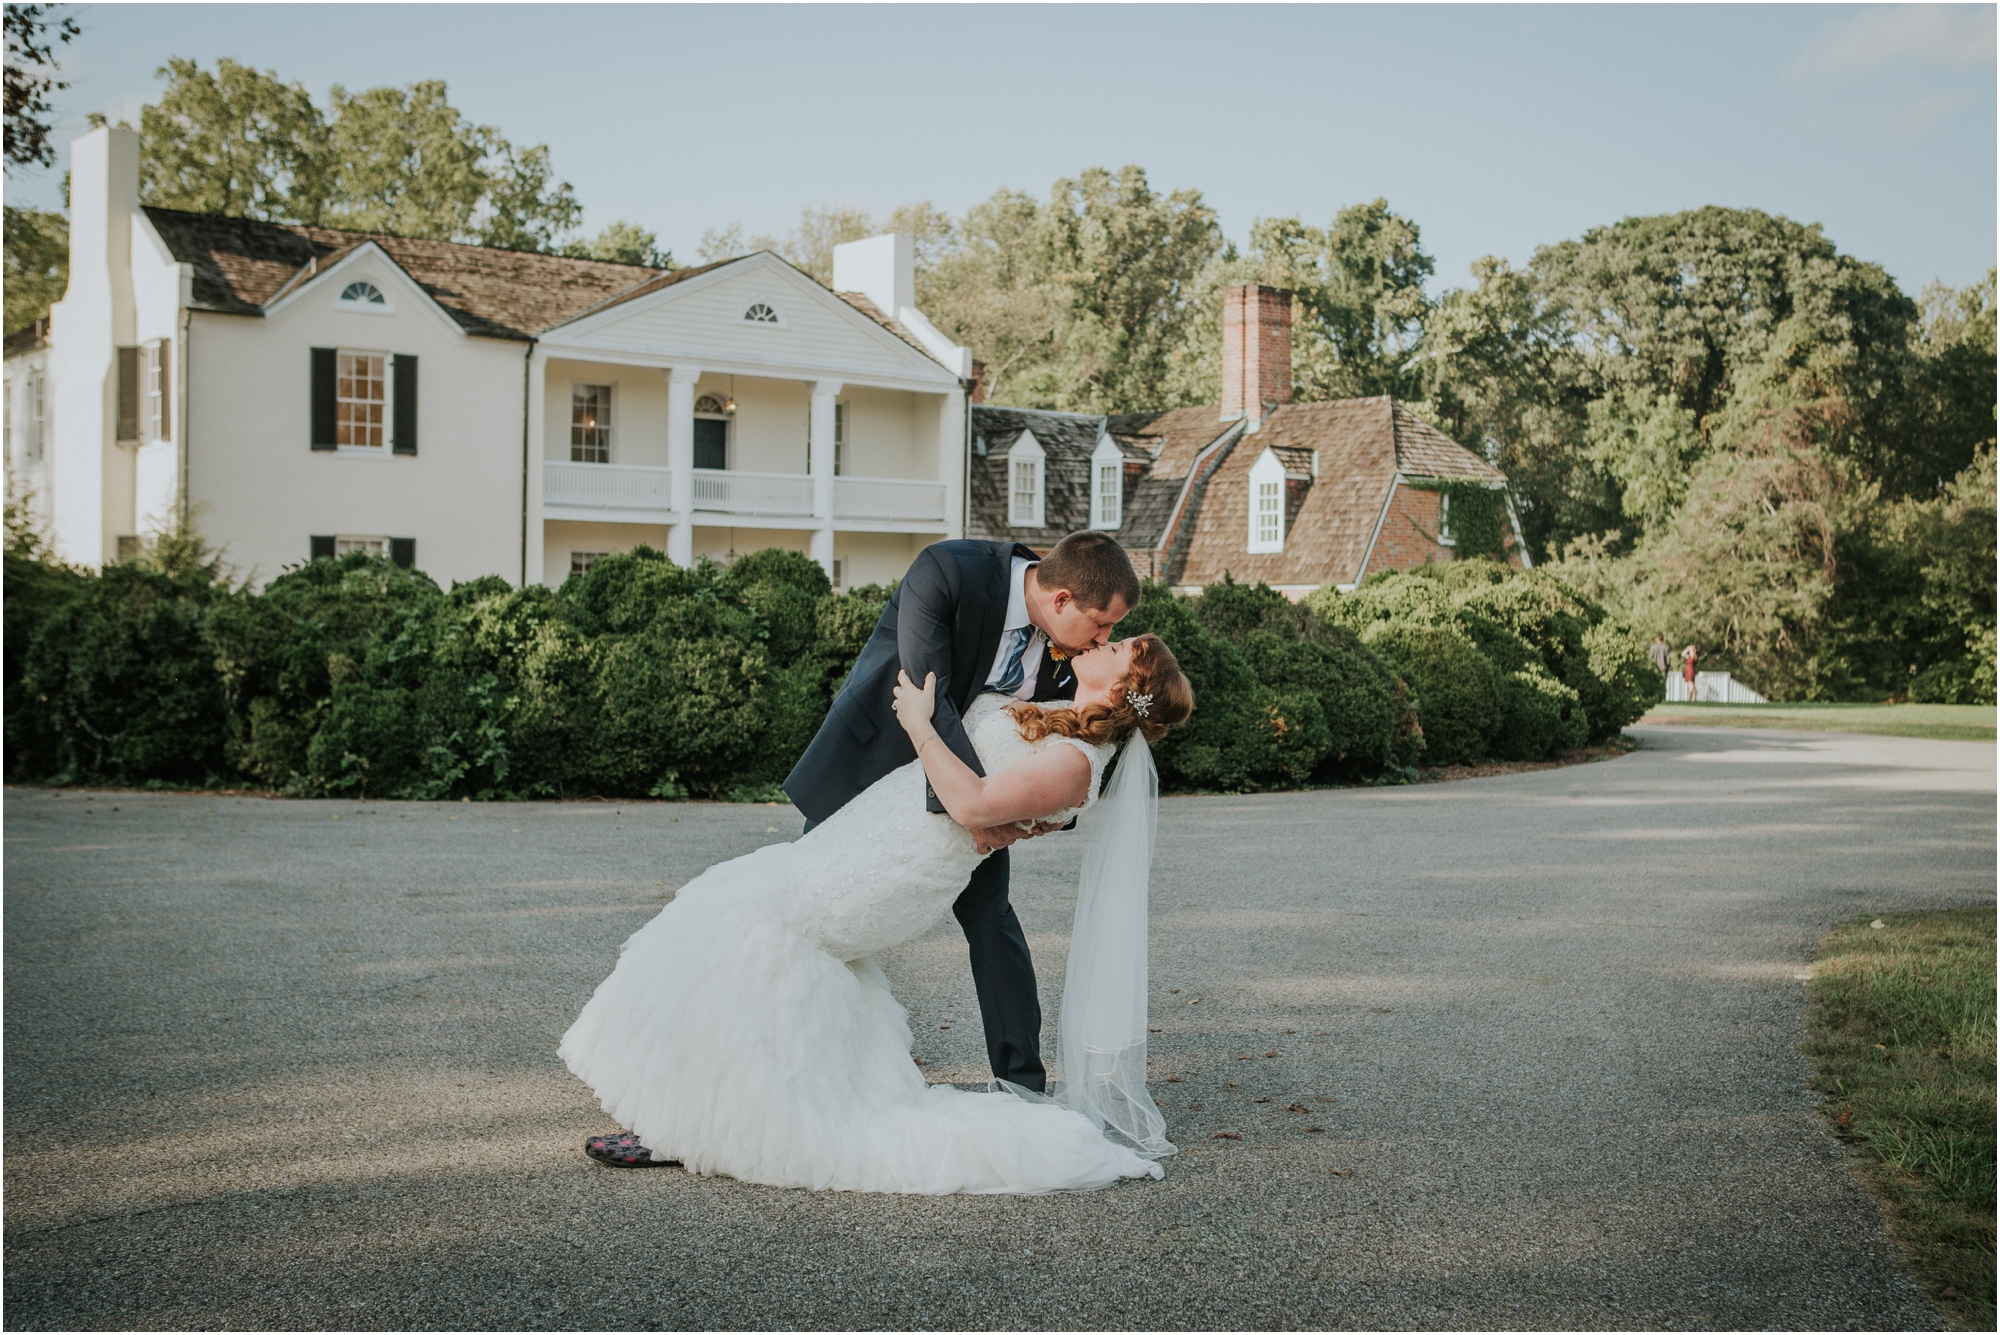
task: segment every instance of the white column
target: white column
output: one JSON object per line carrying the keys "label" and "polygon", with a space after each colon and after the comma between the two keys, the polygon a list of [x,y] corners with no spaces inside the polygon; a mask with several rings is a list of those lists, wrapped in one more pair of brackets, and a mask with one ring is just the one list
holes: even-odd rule
{"label": "white column", "polygon": [[670,503],[681,519],[670,528],[667,555],[677,565],[685,567],[693,564],[694,417],[695,389],[701,373],[699,367],[677,366],[666,372],[669,385],[668,458],[670,473]]}
{"label": "white column", "polygon": [[541,584],[546,579],[544,500],[547,454],[546,388],[548,355],[538,349],[530,357],[526,382],[526,468],[524,584]]}
{"label": "white column", "polygon": [[954,540],[963,536],[964,512],[964,482],[966,474],[968,447],[966,431],[967,395],[963,389],[956,389],[944,395],[939,416],[939,434],[937,456],[937,478],[945,484],[945,521],[948,527],[946,537]]}
{"label": "white column", "polygon": [[819,523],[811,543],[810,554],[831,576],[834,557],[834,531],[835,409],[836,397],[843,387],[842,382],[816,381],[812,386],[809,422],[809,459],[814,495],[814,514]]}

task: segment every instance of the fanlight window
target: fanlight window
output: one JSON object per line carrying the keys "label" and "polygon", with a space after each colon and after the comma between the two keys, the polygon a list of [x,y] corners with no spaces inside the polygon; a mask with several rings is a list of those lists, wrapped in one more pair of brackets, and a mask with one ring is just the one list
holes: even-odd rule
{"label": "fanlight window", "polygon": [[745,322],[777,325],[781,323],[780,317],[776,309],[767,302],[757,301],[744,308],[743,317]]}
{"label": "fanlight window", "polygon": [[722,400],[713,395],[703,395],[696,400],[693,411],[698,414],[704,414],[723,415],[726,411]]}
{"label": "fanlight window", "polygon": [[342,291],[339,297],[339,301],[358,304],[386,305],[386,298],[379,288],[367,281],[356,281],[347,285]]}

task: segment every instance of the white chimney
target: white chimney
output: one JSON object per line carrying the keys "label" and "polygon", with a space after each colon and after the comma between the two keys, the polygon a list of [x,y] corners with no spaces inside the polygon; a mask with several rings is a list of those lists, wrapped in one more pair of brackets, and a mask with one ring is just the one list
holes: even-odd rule
{"label": "white chimney", "polygon": [[836,291],[858,293],[866,297],[886,315],[894,319],[901,308],[915,305],[915,261],[913,236],[905,233],[890,233],[835,246],[833,286]]}
{"label": "white chimney", "polygon": [[875,305],[884,315],[899,322],[943,364],[963,379],[971,375],[971,351],[953,343],[926,318],[915,305],[915,264],[913,236],[905,233],[888,233],[834,247],[834,291],[859,293]]}

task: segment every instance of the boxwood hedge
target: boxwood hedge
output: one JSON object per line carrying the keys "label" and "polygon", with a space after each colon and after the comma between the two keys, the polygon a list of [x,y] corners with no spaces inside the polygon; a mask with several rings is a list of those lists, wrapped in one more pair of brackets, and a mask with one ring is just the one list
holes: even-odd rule
{"label": "boxwood hedge", "polygon": [[[579,796],[774,799],[876,622],[891,590],[876,586],[835,594],[816,562],[780,549],[683,569],[647,547],[601,559],[559,588],[514,588],[495,576],[441,590],[428,576],[359,554],[290,568],[259,593],[233,585],[198,544],[163,542],[139,559],[90,574],[14,552],[6,560],[5,762],[10,780],[165,786],[251,785],[295,795],[476,800]],[[1474,561],[1377,577],[1349,594],[1325,587],[1298,604],[1264,586],[1224,581],[1191,598],[1151,583],[1119,632],[1157,631],[1174,647],[1198,691],[1197,715],[1156,749],[1169,789],[1222,791],[1408,778],[1420,767],[1483,759],[1542,759],[1615,734],[1655,700],[1661,686],[1634,634],[1551,577]]]}

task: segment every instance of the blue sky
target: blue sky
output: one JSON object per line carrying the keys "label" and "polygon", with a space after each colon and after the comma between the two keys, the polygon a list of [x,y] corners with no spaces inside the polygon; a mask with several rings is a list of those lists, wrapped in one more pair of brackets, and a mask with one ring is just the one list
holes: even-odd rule
{"label": "blue sky", "polygon": [[[86,32],[69,51],[73,88],[59,96],[65,142],[92,109],[131,119],[160,86],[152,72],[170,56],[240,59],[314,91],[443,77],[462,111],[520,144],[544,142],[585,206],[588,230],[622,217],[650,227],[687,262],[704,228],[740,219],[747,231],[784,233],[807,203],[852,203],[879,213],[920,198],[957,213],[1004,185],[1044,196],[1053,180],[1092,165],[1142,164],[1157,188],[1198,187],[1239,241],[1257,216],[1295,214],[1325,224],[1340,206],[1381,196],[1420,225],[1443,286],[1457,285],[1480,254],[1526,261],[1535,247],[1622,217],[1713,204],[1751,206],[1822,224],[1842,250],[1881,263],[1912,293],[1934,277],[1959,286],[1982,277],[1996,255],[1995,10],[1993,6],[1311,6],[245,5],[92,4],[73,7]],[[52,205],[60,169],[10,176],[10,200]]]}

